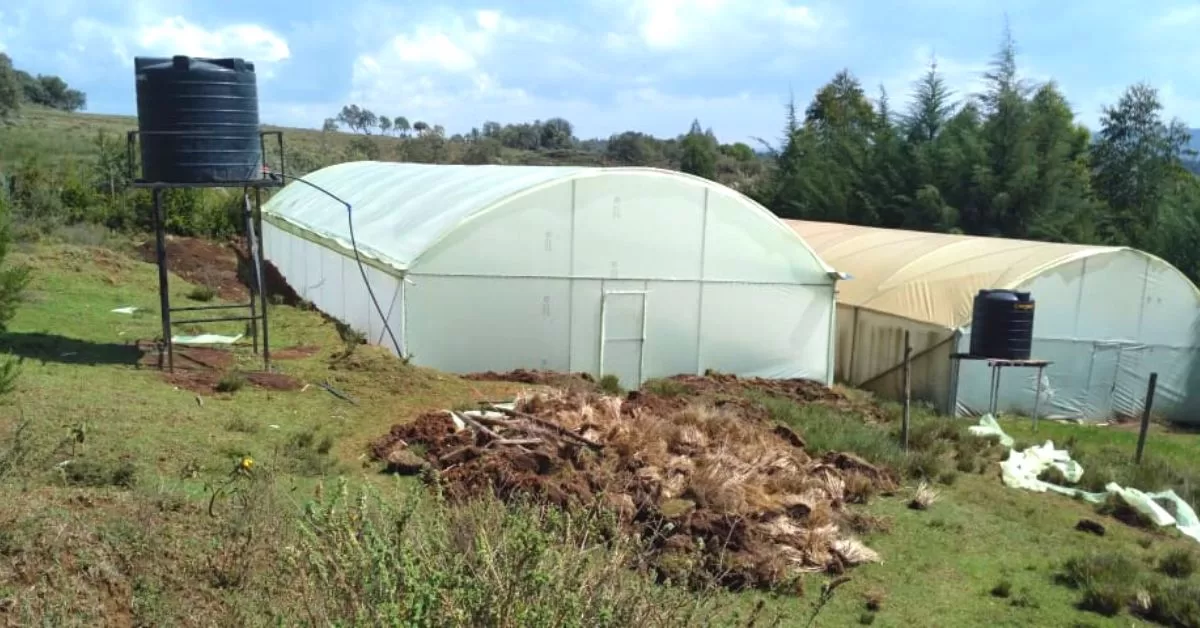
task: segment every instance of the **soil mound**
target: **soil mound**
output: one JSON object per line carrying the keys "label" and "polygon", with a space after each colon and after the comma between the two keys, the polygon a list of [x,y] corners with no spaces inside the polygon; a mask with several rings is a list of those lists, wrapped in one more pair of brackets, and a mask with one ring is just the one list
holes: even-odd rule
{"label": "soil mound", "polygon": [[564,373],[531,369],[517,369],[512,371],[504,372],[491,371],[462,375],[463,379],[478,381],[492,381],[518,383],[540,386],[547,386],[559,388],[591,390],[596,388],[595,381],[591,375],[586,373]]}
{"label": "soil mound", "polygon": [[[248,299],[249,292],[239,275],[238,251],[231,245],[224,245],[200,239],[187,237],[168,237],[166,243],[168,268],[176,274],[191,283],[205,286],[214,290],[221,299],[232,301],[244,301]],[[139,252],[144,261],[156,263],[156,246],[154,240],[148,240],[139,247]]]}
{"label": "soil mound", "polygon": [[786,398],[801,404],[821,404],[843,411],[858,413],[866,419],[878,422],[886,422],[886,417],[882,409],[873,404],[856,401],[839,392],[813,380],[801,379],[779,379],[741,378],[736,375],[710,372],[703,376],[681,375],[670,378],[670,380],[684,386],[694,395],[707,396],[744,396],[748,393],[757,393]]}
{"label": "soil mound", "polygon": [[664,398],[642,392],[624,399],[591,392],[552,391],[521,396],[512,409],[493,408],[487,412],[432,412],[408,424],[398,425],[373,445],[372,454],[396,472],[412,473],[429,468],[449,498],[466,498],[490,491],[503,499],[523,496],[564,507],[587,507],[600,502],[615,512],[623,524],[641,533],[652,544],[657,567],[664,577],[682,578],[699,572],[729,588],[777,587],[801,572],[840,571],[848,566],[878,560],[878,555],[839,527],[845,504],[896,488],[895,476],[852,455],[836,453],[814,458],[803,449],[803,436],[745,414],[743,404],[731,403],[719,407],[678,397]]}

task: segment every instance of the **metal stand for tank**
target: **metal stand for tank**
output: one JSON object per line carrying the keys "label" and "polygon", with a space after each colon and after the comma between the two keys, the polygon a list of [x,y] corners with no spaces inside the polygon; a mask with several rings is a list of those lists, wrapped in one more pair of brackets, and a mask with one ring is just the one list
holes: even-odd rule
{"label": "metal stand for tank", "polygon": [[[135,147],[138,136],[152,134],[144,131],[129,131],[127,138],[127,156],[130,169],[129,176],[133,187],[150,189],[152,196],[152,220],[155,236],[163,339],[160,345],[160,368],[165,367],[170,372],[174,372],[174,347],[172,326],[205,323],[244,321],[248,323],[255,353],[259,352],[259,324],[262,332],[262,353],[265,369],[270,370],[270,356],[266,289],[263,271],[264,263],[261,241],[262,226],[261,213],[263,188],[281,187],[285,178],[275,179],[266,177],[242,180],[199,183],[178,183],[142,180],[134,177]],[[172,308],[170,302],[166,238],[167,215],[162,202],[163,191],[167,189],[184,189],[189,188],[243,188],[242,221],[250,264],[249,303],[178,307]],[[217,316],[174,320],[172,313],[229,310],[248,309],[249,315]],[[260,144],[265,155],[266,136],[275,136],[280,158],[280,173],[285,172],[283,141],[281,131],[260,132]]]}
{"label": "metal stand for tank", "polygon": [[973,360],[986,361],[991,373],[989,404],[989,414],[996,417],[1002,369],[1007,367],[1026,368],[1037,368],[1035,391],[1035,399],[1032,419],[1034,432],[1036,431],[1040,406],[1042,387],[1042,378],[1045,368],[1050,365],[1053,361],[1032,359],[1019,360],[988,358],[969,354],[955,353],[950,356],[954,364],[952,378],[954,387],[957,388],[962,360]]}

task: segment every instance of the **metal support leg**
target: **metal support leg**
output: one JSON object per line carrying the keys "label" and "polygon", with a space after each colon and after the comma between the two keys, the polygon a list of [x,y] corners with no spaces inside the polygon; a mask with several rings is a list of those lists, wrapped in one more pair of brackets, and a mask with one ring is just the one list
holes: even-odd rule
{"label": "metal support leg", "polygon": [[998,399],[999,395],[1002,371],[1000,365],[992,365],[993,372],[991,398],[990,403],[990,412],[994,418],[998,418]]}
{"label": "metal support leg", "polygon": [[[249,313],[250,334],[252,338],[253,351],[257,354],[259,345],[258,340],[257,302],[258,292],[255,285],[257,277],[256,275],[250,278]],[[243,226],[245,230],[247,241],[247,256],[251,258],[251,267],[247,270],[254,275],[253,249],[251,244],[253,231],[253,222],[248,189],[243,189]]]}
{"label": "metal support leg", "polygon": [[165,218],[162,206],[162,190],[157,188],[152,191],[153,209],[153,218],[156,241],[156,254],[158,269],[163,341],[165,349],[167,368],[169,372],[173,372],[173,350],[171,317],[169,293],[169,285],[165,236]]}
{"label": "metal support leg", "polygon": [[1032,426],[1035,433],[1037,432],[1038,422],[1038,418],[1040,407],[1040,397],[1042,389],[1042,379],[1044,367],[1042,366],[1038,366],[1037,371],[1037,382],[1035,386],[1035,401],[1033,409]]}
{"label": "metal support leg", "polygon": [[262,232],[261,225],[261,188],[254,188],[255,204],[251,212],[250,229],[250,251],[254,266],[253,271],[255,275],[254,280],[257,285],[261,306],[262,334],[262,345],[265,370],[270,370],[270,360],[268,314],[268,304],[267,290],[264,279],[262,251],[259,238]]}

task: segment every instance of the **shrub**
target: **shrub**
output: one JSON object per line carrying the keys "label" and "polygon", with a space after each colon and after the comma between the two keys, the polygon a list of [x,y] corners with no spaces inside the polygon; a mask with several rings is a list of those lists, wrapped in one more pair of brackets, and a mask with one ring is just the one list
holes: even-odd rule
{"label": "shrub", "polygon": [[245,376],[235,371],[227,373],[221,377],[213,389],[217,392],[224,393],[233,393],[243,389],[247,382]]}
{"label": "shrub", "polygon": [[1007,579],[1003,579],[996,584],[990,591],[990,594],[995,597],[1002,598],[1009,598],[1011,595],[1013,586],[1011,581]]}
{"label": "shrub", "polygon": [[1158,571],[1172,578],[1181,579],[1186,579],[1192,576],[1197,570],[1197,559],[1195,553],[1188,549],[1172,549],[1160,559],[1158,565]]}
{"label": "shrub", "polygon": [[772,419],[794,428],[803,436],[811,453],[818,454],[833,451],[847,451],[852,452],[875,464],[899,470],[904,469],[905,455],[897,439],[886,431],[845,416],[830,408],[818,405],[800,405],[788,400],[766,397],[756,399],[768,410]]}
{"label": "shrub", "polygon": [[99,487],[112,486],[122,488],[132,488],[136,483],[136,468],[130,461],[112,462],[103,462],[87,460],[77,460],[71,462],[63,467],[64,478],[67,483],[74,486]]}
{"label": "shrub", "polygon": [[211,287],[203,285],[197,285],[190,290],[186,296],[189,299],[201,302],[209,302],[216,298],[216,291]]}
{"label": "shrub", "polygon": [[610,395],[620,395],[622,392],[622,388],[618,376],[611,374],[602,376],[599,382],[600,390]]}
{"label": "shrub", "polygon": [[1132,603],[1135,597],[1136,587],[1141,575],[1141,567],[1136,561],[1123,554],[1093,554],[1087,556],[1075,557],[1065,562],[1063,571],[1059,576],[1060,582],[1080,590],[1082,594],[1079,604],[1080,608],[1108,616],[1115,616]]}
{"label": "shrub", "polygon": [[1150,584],[1148,593],[1149,601],[1148,607],[1138,611],[1147,618],[1163,625],[1190,628],[1200,627],[1200,583],[1193,581],[1161,581]]}
{"label": "shrub", "polygon": [[684,383],[670,379],[653,379],[646,382],[643,386],[643,390],[652,394],[664,397],[673,397],[686,396],[692,394],[692,389]]}
{"label": "shrub", "polygon": [[319,438],[317,428],[313,428],[292,434],[284,444],[280,451],[283,457],[282,465],[288,472],[307,477],[317,477],[330,474],[337,469],[338,464],[336,459],[330,455],[334,442],[333,437],[328,435]]}

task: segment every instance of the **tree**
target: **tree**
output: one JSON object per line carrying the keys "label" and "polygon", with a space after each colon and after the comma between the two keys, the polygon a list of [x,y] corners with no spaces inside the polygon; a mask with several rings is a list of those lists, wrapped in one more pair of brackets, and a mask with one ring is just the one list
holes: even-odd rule
{"label": "tree", "polygon": [[429,125],[422,121],[417,121],[412,124],[412,128],[419,136],[424,134],[425,132],[429,130]]}
{"label": "tree", "polygon": [[16,114],[20,106],[23,92],[20,81],[13,67],[11,59],[7,54],[0,52],[0,122],[4,122]]}
{"label": "tree", "polygon": [[[0,333],[6,332],[8,324],[15,314],[29,279],[29,268],[22,266],[5,265],[9,244],[11,243],[10,218],[10,204],[5,190],[0,189]],[[0,394],[7,394],[12,390],[17,374],[18,363],[10,358],[0,363]]]}
{"label": "tree", "polygon": [[323,132],[328,133],[336,132],[339,130],[338,123],[337,119],[333,118],[325,118],[322,129]]}
{"label": "tree", "polygon": [[402,137],[407,137],[411,129],[410,123],[405,116],[397,116],[393,121],[393,127]]}
{"label": "tree", "polygon": [[932,142],[946,122],[953,114],[955,107],[951,92],[938,72],[936,59],[931,59],[927,72],[915,83],[913,98],[905,123],[909,140],[917,142]]}
{"label": "tree", "polygon": [[380,115],[378,118],[378,124],[381,134],[387,134],[391,131],[392,127],[392,121],[389,117]]}
{"label": "tree", "polygon": [[575,140],[572,123],[562,118],[552,118],[542,123],[541,130],[540,147],[548,149],[563,149],[571,147]]}
{"label": "tree", "polygon": [[698,120],[694,120],[690,130],[681,143],[682,153],[680,163],[680,169],[684,172],[716,181],[717,169],[717,163],[719,154],[717,142],[710,132],[706,133],[702,131]]}
{"label": "tree", "polygon": [[1103,109],[1099,138],[1092,151],[1093,184],[1097,193],[1112,207],[1106,222],[1106,232],[1113,242],[1140,248],[1154,247],[1153,230],[1162,216],[1168,190],[1182,171],[1181,153],[1190,135],[1180,121],[1166,123],[1161,116],[1162,107],[1155,89],[1142,82],[1128,88],[1115,106]]}

